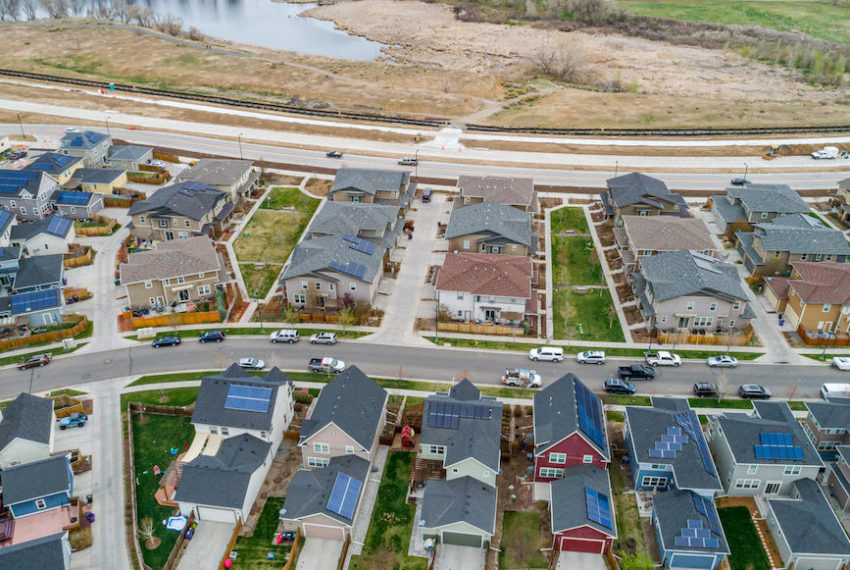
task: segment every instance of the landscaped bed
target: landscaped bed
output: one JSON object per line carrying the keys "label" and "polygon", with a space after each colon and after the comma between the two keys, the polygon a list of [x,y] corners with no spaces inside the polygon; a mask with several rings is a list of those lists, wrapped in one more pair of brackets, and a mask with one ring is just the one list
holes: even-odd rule
{"label": "landscaped bed", "polygon": [[499,557],[499,569],[548,568],[546,556],[539,548],[552,545],[543,543],[540,530],[540,514],[536,511],[506,511],[504,515]]}
{"label": "landscaped bed", "polygon": [[[236,570],[269,569],[278,569],[282,567],[286,558],[292,547],[292,542],[285,542],[278,545],[273,544],[277,527],[279,522],[279,512],[284,503],[284,498],[276,497],[268,497],[251,537],[239,536],[232,550],[238,553],[236,561],[232,568]],[[274,553],[274,559],[267,559],[268,552]]]}
{"label": "landscaped bed", "polygon": [[718,512],[731,553],[728,559],[732,570],[769,570],[771,566],[765,552],[748,508],[744,506],[718,508]]}

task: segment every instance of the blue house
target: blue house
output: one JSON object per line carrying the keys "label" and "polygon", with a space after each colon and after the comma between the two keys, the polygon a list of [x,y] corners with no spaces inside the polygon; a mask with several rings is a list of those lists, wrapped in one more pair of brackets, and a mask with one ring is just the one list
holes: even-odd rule
{"label": "blue house", "polygon": [[659,494],[655,497],[652,520],[659,548],[660,557],[664,567],[714,570],[730,552],[714,501],[689,490],[670,490]]}
{"label": "blue house", "polygon": [[3,504],[8,506],[14,518],[19,518],[68,505],[73,491],[73,474],[68,455],[58,455],[45,459],[4,469],[2,473],[2,483]]}

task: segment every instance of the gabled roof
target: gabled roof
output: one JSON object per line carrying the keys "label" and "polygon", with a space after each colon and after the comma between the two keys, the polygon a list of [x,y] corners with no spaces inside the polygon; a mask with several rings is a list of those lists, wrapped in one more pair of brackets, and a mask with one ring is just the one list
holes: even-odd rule
{"label": "gabled roof", "polygon": [[310,416],[302,422],[299,445],[305,445],[307,440],[328,425],[332,423],[352,438],[365,450],[371,450],[376,434],[382,423],[386,401],[388,396],[387,392],[355,366],[351,366],[323,387]]}
{"label": "gabled roof", "polygon": [[56,175],[61,174],[79,163],[83,162],[84,158],[54,153],[45,153],[38,156],[29,164],[24,168],[25,170],[42,171],[52,175]]}
{"label": "gabled roof", "polygon": [[81,168],[73,173],[73,178],[80,181],[80,183],[91,184],[109,184],[113,183],[118,179],[125,174],[125,171],[120,169],[94,168]]}
{"label": "gabled roof", "polygon": [[808,213],[810,210],[808,206],[797,193],[788,186],[783,184],[749,184],[741,187],[728,187],[726,191],[729,198],[735,201],[739,201],[750,212],[791,213]]}
{"label": "gabled roof", "polygon": [[247,434],[243,434],[223,440],[215,456],[200,455],[184,466],[174,498],[175,501],[193,504],[241,509],[245,501],[251,475],[261,466],[268,456],[272,444]]}
{"label": "gabled roof", "polygon": [[835,515],[831,506],[817,483],[809,479],[800,479],[794,482],[796,494],[794,498],[769,498],[768,501],[781,531],[793,554],[822,554],[850,556],[850,542],[845,531]]}
{"label": "gabled roof", "polygon": [[438,273],[436,289],[440,291],[459,291],[473,294],[512,297],[527,299],[531,297],[532,263],[530,257],[494,254],[448,253],[443,264]]}
{"label": "gabled roof", "polygon": [[60,143],[60,149],[65,149],[72,150],[76,149],[81,150],[88,150],[93,148],[110,137],[101,133],[89,130],[81,131],[76,131],[68,132],[62,136]]}
{"label": "gabled roof", "polygon": [[643,258],[641,262],[641,271],[653,293],[655,302],[663,301],[684,295],[703,294],[729,299],[748,300],[736,268],[731,264],[694,251],[684,250],[667,252]]}
{"label": "gabled roof", "polygon": [[[551,520],[553,533],[584,526],[590,527],[611,537],[617,538],[616,520],[614,510],[614,503],[608,471],[592,465],[578,465],[564,470],[564,477],[550,482],[551,504]],[[611,528],[601,524],[589,516],[588,509],[587,489],[604,496],[608,500]]]}
{"label": "gabled roof", "polygon": [[396,224],[399,214],[400,207],[391,205],[327,201],[315,215],[308,229],[309,235],[317,234],[330,235],[342,235],[346,234],[357,236],[364,231],[379,233],[384,238],[379,242],[386,247],[392,246],[395,235],[384,236],[384,232]]}
{"label": "gabled roof", "polygon": [[42,171],[22,170],[17,171],[0,169],[0,197],[8,198],[21,196],[24,191],[34,196],[38,194],[39,190],[43,184],[48,184],[52,183],[54,187],[58,187],[58,182],[48,174]]}
{"label": "gabled roof", "polygon": [[495,531],[497,492],[496,488],[481,482],[471,477],[464,477],[451,480],[431,480],[426,482],[422,503],[421,515],[422,525],[428,528],[438,528],[460,522],[464,522],[480,530],[485,534],[492,535]]}
{"label": "gabled roof", "polygon": [[193,166],[181,172],[177,177],[177,182],[194,181],[213,186],[230,186],[238,182],[251,168],[253,162],[248,160],[226,159],[199,159]]}
{"label": "gabled roof", "polygon": [[850,246],[842,232],[825,226],[815,218],[801,214],[789,214],[776,217],[769,223],[755,224],[753,235],[755,239],[760,239],[764,250],[768,252],[779,251],[794,254],[821,254],[850,255]]}
{"label": "gabled roof", "polygon": [[0,413],[0,450],[4,449],[7,445],[17,438],[48,445],[53,427],[54,417],[53,411],[55,405],[52,399],[42,398],[26,393],[21,393],[4,409]]}
{"label": "gabled roof", "polygon": [[[590,392],[582,382],[572,373],[568,373],[556,381],[534,394],[534,413],[533,420],[535,443],[535,455],[541,455],[554,445],[577,432],[606,460],[610,460],[609,447],[602,404],[598,397]],[[589,407],[586,401],[581,400],[581,406],[590,424],[579,420],[579,409],[580,397],[589,393],[591,398]],[[603,425],[600,435],[589,433],[591,425]],[[600,439],[601,434],[601,446],[596,440]]]}
{"label": "gabled roof", "polygon": [[800,275],[800,279],[789,279],[787,286],[794,289],[797,295],[806,303],[846,305],[850,305],[850,264],[833,262],[795,262],[790,265]]}
{"label": "gabled roof", "polygon": [[[272,426],[272,420],[276,412],[283,415],[284,411],[275,409],[278,392],[284,384],[293,385],[292,379],[275,367],[261,377],[254,376],[235,363],[220,374],[204,377],[199,390],[192,417],[192,424],[223,426],[259,431],[268,431]],[[266,388],[271,389],[270,404],[266,412],[226,408],[228,394],[232,385]]]}
{"label": "gabled roof", "polygon": [[401,186],[409,182],[410,175],[409,171],[396,170],[356,168],[342,167],[337,170],[332,188],[329,192],[329,196],[338,191],[356,190],[373,196],[379,191],[401,191]]}
{"label": "gabled roof", "polygon": [[4,234],[9,228],[16,220],[15,215],[7,210],[0,210],[0,235]]}
{"label": "gabled roof", "polygon": [[[663,550],[670,551],[700,553],[731,553],[714,502],[710,499],[704,499],[692,491],[672,489],[658,494],[654,497],[653,506],[655,517],[663,543]],[[689,529],[694,524],[689,521],[695,521],[703,530],[708,529],[711,539],[718,540],[717,548],[701,546],[688,546],[676,545],[676,536],[684,536],[684,529]]]}
{"label": "gabled roof", "polygon": [[609,179],[606,182],[614,205],[618,208],[635,204],[640,204],[662,208],[661,201],[679,204],[684,211],[688,208],[682,195],[672,193],[663,181],[640,173],[634,172],[632,173]]}
{"label": "gabled roof", "polygon": [[72,474],[68,456],[64,455],[58,455],[37,461],[18,465],[2,470],[2,480],[3,500],[4,504],[11,505],[64,492],[70,490]]}
{"label": "gabled roof", "polygon": [[[0,567],[13,569],[20,568],[34,568],[48,570],[62,570],[66,569],[65,560],[65,549],[67,544],[67,530],[59,533],[0,548]],[[70,554],[70,544],[66,548]]]}
{"label": "gabled roof", "polygon": [[368,461],[356,455],[350,454],[331,458],[327,466],[322,468],[309,470],[303,469],[297,471],[294,477],[287,487],[284,507],[285,512],[284,517],[289,520],[296,520],[319,514],[323,514],[350,527],[354,519],[348,519],[336,512],[327,509],[329,499],[339,473],[343,473],[362,483],[357,503],[359,505],[367,483],[370,465]]}
{"label": "gabled roof", "polygon": [[66,191],[56,190],[51,198],[57,205],[79,206],[86,207],[99,200],[102,201],[103,195],[99,193],[78,191]]}
{"label": "gabled roof", "polygon": [[634,251],[644,250],[659,251],[669,251],[685,249],[699,251],[713,250],[717,248],[712,239],[708,228],[703,220],[696,218],[685,218],[669,216],[648,216],[622,215],[623,229],[628,237],[630,247]]}
{"label": "gabled roof", "polygon": [[200,273],[218,272],[221,267],[219,255],[215,250],[212,240],[207,236],[198,236],[157,243],[156,249],[130,254],[126,263],[120,265],[120,273],[121,283],[125,285],[151,280],[156,280]]}
{"label": "gabled roof", "polygon": [[40,255],[27,258],[21,259],[19,263],[19,269],[15,276],[13,285],[13,289],[17,290],[44,285],[56,284],[61,282],[64,269],[62,254],[52,254],[50,255]]}
{"label": "gabled roof", "polygon": [[296,277],[313,274],[321,274],[327,278],[331,277],[324,272],[335,271],[364,282],[371,283],[382,274],[384,254],[387,248],[376,245],[368,251],[342,236],[330,235],[304,240],[298,243],[293,251],[288,264],[281,275],[280,282]]}
{"label": "gabled roof", "polygon": [[531,253],[535,252],[538,238],[532,229],[531,214],[506,205],[493,202],[486,201],[479,203],[455,208],[451,214],[446,231],[446,238],[451,239],[463,236],[477,234],[488,234],[493,237],[484,238],[484,242],[498,238],[510,242],[526,245]]}
{"label": "gabled roof", "polygon": [[149,198],[132,204],[128,211],[128,215],[147,213],[159,216],[179,215],[195,220],[200,220],[213,211],[218,202],[227,200],[228,194],[212,186],[192,181],[188,181],[170,185],[160,189]]}
{"label": "gabled roof", "polygon": [[513,206],[521,206],[529,211],[537,211],[533,179],[529,178],[493,176],[479,176],[459,175],[457,184],[462,196],[480,198],[486,201],[491,201]]}
{"label": "gabled roof", "polygon": [[841,429],[850,430],[850,404],[845,403],[823,402],[805,402],[806,407],[812,417],[822,429]]}
{"label": "gabled roof", "polygon": [[112,145],[108,152],[108,160],[125,160],[142,161],[147,155],[153,151],[152,147],[141,146],[137,145]]}
{"label": "gabled roof", "polygon": [[43,233],[48,234],[63,239],[67,238],[73,227],[73,220],[68,219],[54,214],[55,215],[46,216],[31,222],[17,224],[13,226],[10,235],[10,239],[14,241],[25,241],[33,238]]}

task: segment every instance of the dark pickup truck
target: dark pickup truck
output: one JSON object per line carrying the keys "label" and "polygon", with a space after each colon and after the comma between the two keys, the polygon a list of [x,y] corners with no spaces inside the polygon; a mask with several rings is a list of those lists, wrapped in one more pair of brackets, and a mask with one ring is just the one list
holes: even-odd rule
{"label": "dark pickup truck", "polygon": [[618,374],[620,378],[632,380],[653,380],[655,376],[655,370],[648,366],[642,365],[632,365],[630,366],[624,366],[618,367]]}

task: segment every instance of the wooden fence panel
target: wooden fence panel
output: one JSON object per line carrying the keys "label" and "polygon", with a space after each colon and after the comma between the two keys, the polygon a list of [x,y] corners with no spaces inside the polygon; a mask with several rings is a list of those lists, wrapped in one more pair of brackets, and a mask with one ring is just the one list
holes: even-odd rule
{"label": "wooden fence panel", "polygon": [[230,552],[232,551],[235,544],[243,527],[241,519],[237,524],[225,550],[224,555],[220,562],[219,566],[220,570],[226,568],[225,562],[230,556]]}
{"label": "wooden fence panel", "polygon": [[[813,336],[801,326],[797,330],[797,331],[803,341],[808,345],[824,346],[843,347],[850,345],[850,335],[841,333],[827,337],[820,337],[816,335]],[[818,331],[811,331],[812,333],[816,333]]]}
{"label": "wooden fence panel", "polygon": [[[81,256],[63,259],[63,265],[65,269],[68,269],[89,264],[92,262],[92,258],[93,252],[92,248],[88,248],[85,254]],[[95,229],[93,228],[81,228],[84,229]]]}
{"label": "wooden fence panel", "polygon": [[740,346],[745,345],[751,341],[754,332],[751,330],[745,333],[738,333],[730,335],[709,333],[703,334],[694,334],[689,332],[673,333],[657,332],[657,338],[660,343],[674,344],[713,345],[725,345]]}
{"label": "wooden fence panel", "polygon": [[483,325],[460,323],[438,323],[439,331],[475,334],[496,335],[507,336],[525,336],[522,328],[494,325]]}
{"label": "wooden fence panel", "polygon": [[70,338],[82,332],[88,324],[88,320],[84,315],[81,320],[71,328],[57,331],[52,331],[45,333],[36,334],[25,337],[0,340],[0,351],[15,349],[24,348],[32,344],[57,342],[65,338]]}
{"label": "wooden fence panel", "polygon": [[221,322],[221,317],[218,311],[199,312],[175,313],[143,317],[131,317],[130,321],[133,329],[145,327],[160,327],[175,326],[193,324],[216,323]]}

